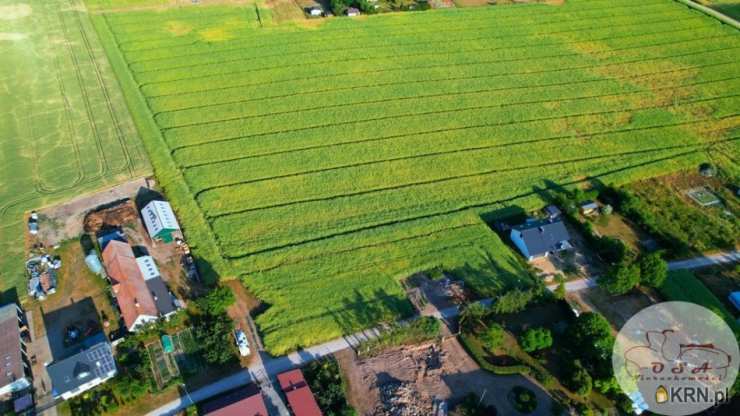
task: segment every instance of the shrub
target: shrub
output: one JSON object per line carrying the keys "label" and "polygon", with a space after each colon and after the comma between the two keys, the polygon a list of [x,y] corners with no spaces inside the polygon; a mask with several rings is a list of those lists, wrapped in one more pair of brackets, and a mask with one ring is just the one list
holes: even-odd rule
{"label": "shrub", "polygon": [[581,396],[587,396],[591,393],[593,386],[593,382],[592,378],[586,369],[584,368],[579,360],[575,360],[571,365],[567,372],[568,374],[567,378],[565,379],[567,387],[574,391],[577,394]]}
{"label": "shrub", "polygon": [[551,346],[553,341],[551,331],[546,328],[530,328],[523,333],[519,340],[522,347],[526,352],[532,352],[548,348]]}
{"label": "shrub", "polygon": [[619,295],[627,293],[640,283],[640,267],[636,264],[628,264],[622,263],[610,268],[605,275],[599,278],[598,282],[606,291],[612,295]]}
{"label": "shrub", "polygon": [[415,344],[432,340],[438,337],[440,332],[441,326],[440,321],[432,317],[422,317],[413,321],[407,325],[398,325],[374,339],[361,344],[358,349],[359,356],[371,356],[381,352],[389,348],[400,345]]}
{"label": "shrub", "polygon": [[494,323],[480,336],[481,340],[486,349],[492,352],[500,347],[503,343],[505,336],[505,330],[501,325]]}
{"label": "shrub", "polygon": [[526,290],[514,289],[500,296],[495,302],[493,308],[494,312],[498,314],[511,313],[519,312],[525,309],[528,304],[532,301],[536,294],[534,290]]}
{"label": "shrub", "polygon": [[532,413],[537,407],[537,400],[533,391],[521,386],[516,386],[510,391],[509,396],[510,400],[518,412],[527,414]]}
{"label": "shrub", "polygon": [[660,252],[656,252],[645,255],[641,258],[639,263],[641,284],[656,288],[662,286],[668,275],[668,264],[663,260]]}
{"label": "shrub", "polygon": [[210,291],[208,294],[198,299],[197,302],[198,307],[206,314],[215,315],[225,313],[227,308],[235,302],[235,297],[232,291],[228,287],[222,286],[218,286]]}

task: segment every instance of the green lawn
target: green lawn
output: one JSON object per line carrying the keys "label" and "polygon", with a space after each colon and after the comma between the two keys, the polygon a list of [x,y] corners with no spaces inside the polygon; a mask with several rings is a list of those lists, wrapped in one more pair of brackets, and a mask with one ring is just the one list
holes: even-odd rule
{"label": "green lawn", "polygon": [[725,320],[734,332],[740,334],[740,328],[733,315],[701,281],[697,279],[691,271],[687,270],[671,271],[665,283],[659,289],[660,293],[670,301],[678,301],[691,302],[707,308]]}
{"label": "green lawn", "polygon": [[135,127],[128,112],[115,78],[87,15],[77,11],[82,5],[79,0],[0,0],[0,127],[0,260],[0,290],[17,288],[20,295],[25,295],[25,280],[23,269],[25,226],[23,222],[23,212],[149,173],[149,167]]}
{"label": "green lawn", "polygon": [[520,281],[519,265],[477,216],[504,208],[538,206],[538,189],[596,178],[618,184],[692,166],[706,159],[708,150],[721,164],[740,149],[735,128],[740,122],[739,33],[678,4],[662,0],[572,0],[559,7],[540,4],[444,10],[278,24],[259,23],[254,7],[197,6],[155,11],[114,12],[92,17],[120,80],[159,179],[178,212],[197,253],[222,277],[240,277],[270,308],[256,319],[269,350],[276,352],[311,344],[409,310],[396,280],[419,268],[441,265],[463,271],[480,291],[493,294]]}

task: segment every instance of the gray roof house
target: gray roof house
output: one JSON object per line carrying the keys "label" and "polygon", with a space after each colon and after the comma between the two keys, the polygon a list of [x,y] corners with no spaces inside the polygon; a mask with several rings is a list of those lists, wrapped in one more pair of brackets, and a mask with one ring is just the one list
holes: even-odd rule
{"label": "gray roof house", "polygon": [[31,386],[32,378],[30,363],[26,352],[27,348],[24,339],[24,334],[28,333],[24,314],[16,304],[14,303],[0,307],[0,349],[0,359],[4,368],[0,375],[0,396],[20,391]]}
{"label": "gray roof house", "polygon": [[512,241],[520,251],[524,257],[531,261],[536,258],[546,256],[552,253],[572,248],[569,234],[564,224],[561,220],[529,220],[523,224],[516,226],[511,229],[510,237]]}
{"label": "gray roof house", "polygon": [[46,369],[52,384],[52,394],[55,399],[67,400],[103,383],[117,374],[117,370],[110,343],[106,341],[96,344],[72,356],[48,365]]}

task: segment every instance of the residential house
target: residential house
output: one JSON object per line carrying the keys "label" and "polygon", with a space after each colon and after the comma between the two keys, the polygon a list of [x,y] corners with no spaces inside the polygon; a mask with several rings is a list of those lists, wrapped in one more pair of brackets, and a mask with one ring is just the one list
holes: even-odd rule
{"label": "residential house", "polygon": [[360,14],[360,10],[356,8],[352,7],[348,7],[346,11],[346,15],[349,17],[353,17],[361,15]]}
{"label": "residential house", "polygon": [[167,288],[151,258],[139,261],[135,256],[131,247],[128,243],[112,240],[103,251],[103,261],[112,285],[112,289],[125,324],[129,331],[135,331],[142,325],[170,315],[175,312],[174,298]]}
{"label": "residential house", "polygon": [[572,248],[569,234],[562,220],[551,220],[529,220],[523,224],[512,228],[510,235],[512,241],[520,251],[524,257],[530,261],[540,257],[544,257],[553,253]]}
{"label": "residential house", "polygon": [[142,209],[141,214],[148,232],[152,240],[159,240],[168,243],[172,242],[175,238],[173,234],[181,230],[171,206],[167,201],[155,200],[149,203]]}
{"label": "residential house", "polygon": [[21,391],[31,386],[32,382],[32,375],[30,362],[28,358],[26,342],[30,340],[30,335],[26,323],[26,318],[22,311],[14,302],[0,307],[0,350],[0,359],[4,368],[0,375],[0,397],[12,393]]}
{"label": "residential house", "polygon": [[322,416],[322,413],[309,387],[306,382],[300,369],[297,369],[279,374],[277,378],[281,388],[285,395],[294,416]]}
{"label": "residential house", "polygon": [[264,399],[260,390],[254,383],[231,391],[218,396],[203,403],[200,407],[200,414],[204,416],[269,416]]}
{"label": "residential house", "polygon": [[105,382],[117,374],[117,370],[110,343],[105,341],[96,344],[84,350],[65,359],[49,364],[46,368],[51,381],[52,395],[55,399],[68,400]]}

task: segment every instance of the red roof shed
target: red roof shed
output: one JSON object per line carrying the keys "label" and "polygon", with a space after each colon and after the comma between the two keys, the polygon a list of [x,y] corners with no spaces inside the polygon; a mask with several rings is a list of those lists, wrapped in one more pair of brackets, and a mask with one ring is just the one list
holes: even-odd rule
{"label": "red roof shed", "polygon": [[300,369],[295,369],[278,375],[277,377],[281,388],[285,394],[292,411],[295,416],[322,416],[322,413],[309,387],[306,382]]}
{"label": "red roof shed", "polygon": [[268,416],[268,414],[262,394],[258,387],[254,383],[241,388],[237,389],[219,396],[206,402],[201,405],[201,413],[205,416]]}

